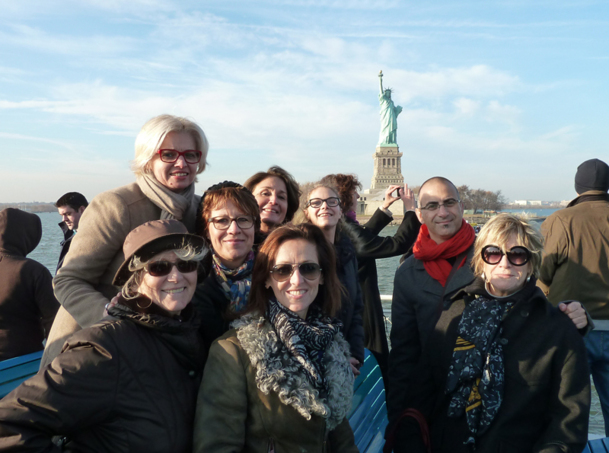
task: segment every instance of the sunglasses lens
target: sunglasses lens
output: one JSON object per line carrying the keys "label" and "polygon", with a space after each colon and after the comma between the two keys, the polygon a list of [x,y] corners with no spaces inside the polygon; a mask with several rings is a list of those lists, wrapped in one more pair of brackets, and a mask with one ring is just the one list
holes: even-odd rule
{"label": "sunglasses lens", "polygon": [[147,269],[149,274],[156,277],[160,276],[164,276],[169,274],[172,268],[172,263],[165,261],[158,261],[147,264]]}
{"label": "sunglasses lens", "polygon": [[513,265],[517,266],[521,266],[527,263],[529,259],[529,253],[527,249],[523,247],[514,247],[507,253],[508,259]]}
{"label": "sunglasses lens", "polygon": [[198,262],[196,261],[185,261],[179,260],[176,264],[177,269],[182,273],[190,273],[196,271],[198,267]]}
{"label": "sunglasses lens", "polygon": [[303,277],[309,280],[313,280],[319,277],[321,271],[320,266],[316,263],[303,263],[299,265],[299,271]]}
{"label": "sunglasses lens", "polygon": [[292,266],[288,264],[284,264],[286,265],[278,265],[273,268],[273,272],[272,274],[274,277],[276,281],[281,282],[286,280],[289,279],[292,273]]}
{"label": "sunglasses lens", "polygon": [[497,247],[485,247],[482,252],[482,257],[485,262],[489,264],[496,264],[500,262],[503,255],[503,252]]}

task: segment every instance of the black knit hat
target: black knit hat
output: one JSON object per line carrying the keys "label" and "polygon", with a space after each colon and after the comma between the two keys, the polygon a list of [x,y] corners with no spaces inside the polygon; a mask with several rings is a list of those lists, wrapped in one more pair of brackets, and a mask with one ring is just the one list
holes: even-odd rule
{"label": "black knit hat", "polygon": [[584,162],[578,167],[575,179],[575,191],[579,194],[592,190],[597,190],[605,192],[609,191],[609,166],[604,162],[598,159],[591,159]]}

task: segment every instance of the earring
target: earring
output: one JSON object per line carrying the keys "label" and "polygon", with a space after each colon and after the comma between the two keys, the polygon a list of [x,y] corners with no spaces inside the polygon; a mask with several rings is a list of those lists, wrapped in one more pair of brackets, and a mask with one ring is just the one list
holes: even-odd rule
{"label": "earring", "polygon": [[526,282],[529,282],[531,278],[531,275],[528,275],[526,279]]}
{"label": "earring", "polygon": [[482,272],[481,277],[486,283],[486,277],[484,272]]}

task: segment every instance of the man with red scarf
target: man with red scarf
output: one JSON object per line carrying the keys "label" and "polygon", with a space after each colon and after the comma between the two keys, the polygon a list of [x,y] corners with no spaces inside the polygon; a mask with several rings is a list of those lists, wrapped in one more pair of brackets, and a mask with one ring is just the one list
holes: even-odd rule
{"label": "man with red scarf", "polygon": [[[475,279],[469,265],[474,251],[475,231],[463,218],[463,208],[456,185],[444,177],[433,177],[424,182],[419,191],[419,207],[415,211],[422,225],[411,256],[397,269],[395,280],[392,307],[391,351],[389,357],[389,378],[386,385],[388,392],[387,402],[389,422],[388,434],[404,412],[406,395],[415,368],[420,358],[421,351],[440,316],[442,310],[448,307],[452,296]],[[586,313],[578,302],[567,305],[562,304],[561,310],[569,315],[579,329],[587,326]],[[396,453],[399,442],[396,437]]]}

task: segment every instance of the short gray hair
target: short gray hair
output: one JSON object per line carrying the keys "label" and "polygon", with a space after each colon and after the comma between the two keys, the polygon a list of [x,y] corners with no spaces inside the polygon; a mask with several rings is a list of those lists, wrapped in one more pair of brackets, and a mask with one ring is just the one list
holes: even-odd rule
{"label": "short gray hair", "polygon": [[188,119],[167,114],[163,114],[153,118],[146,122],[140,131],[135,142],[135,159],[132,161],[131,168],[134,173],[139,176],[145,173],[150,173],[149,163],[159,149],[167,134],[174,132],[186,132],[190,134],[195,142],[196,148],[202,152],[201,162],[198,165],[197,174],[202,173],[205,169],[207,164],[206,159],[209,147],[208,141],[202,129],[194,122]]}

